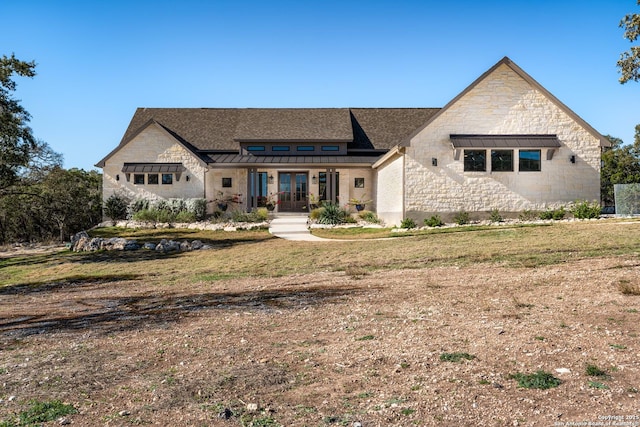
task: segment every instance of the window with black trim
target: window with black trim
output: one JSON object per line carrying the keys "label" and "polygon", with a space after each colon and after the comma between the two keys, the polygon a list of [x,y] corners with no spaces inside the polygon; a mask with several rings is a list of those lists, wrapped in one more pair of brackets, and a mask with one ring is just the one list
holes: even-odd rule
{"label": "window with black trim", "polygon": [[464,172],[486,172],[486,150],[464,150]]}
{"label": "window with black trim", "polygon": [[143,185],[144,185],[145,181],[145,175],[143,174],[134,174],[134,184]]}
{"label": "window with black trim", "polygon": [[162,174],[162,184],[167,185],[169,185],[173,183],[173,174]]}
{"label": "window with black trim", "polygon": [[290,147],[288,146],[272,146],[272,151],[277,152],[286,152],[290,151]]}
{"label": "window with black trim", "polygon": [[308,152],[315,151],[315,147],[313,146],[308,146],[304,145],[306,146],[297,146],[297,151],[302,152]]}
{"label": "window with black trim", "polygon": [[250,152],[264,152],[265,150],[265,146],[249,146],[245,148],[247,149],[246,150]]}
{"label": "window with black trim", "polygon": [[[319,200],[327,200],[327,172],[319,172]],[[338,197],[339,195],[339,172],[335,172],[335,189],[336,193],[335,196]]]}
{"label": "window with black trim", "polygon": [[513,150],[491,150],[491,172],[514,172]]}
{"label": "window with black trim", "polygon": [[354,188],[364,188],[365,184],[365,178],[354,178]]}
{"label": "window with black trim", "polygon": [[232,187],[232,178],[228,177],[223,177],[222,180],[222,187],[224,188],[228,188]]}
{"label": "window with black trim", "polygon": [[541,150],[519,150],[519,172],[537,172],[541,171]]}
{"label": "window with black trim", "polygon": [[340,149],[340,147],[339,146],[329,145],[327,146],[322,146],[321,149],[323,151],[339,151]]}

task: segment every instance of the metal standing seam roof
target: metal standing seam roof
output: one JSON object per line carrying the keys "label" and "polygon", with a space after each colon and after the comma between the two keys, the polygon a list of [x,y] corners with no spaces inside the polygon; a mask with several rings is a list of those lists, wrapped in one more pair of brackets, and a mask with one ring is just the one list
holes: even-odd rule
{"label": "metal standing seam roof", "polygon": [[210,154],[209,157],[214,164],[237,165],[278,164],[355,164],[372,165],[380,156],[355,156],[351,155],[341,156],[263,156],[232,154]]}
{"label": "metal standing seam roof", "polygon": [[125,163],[121,171],[123,173],[177,173],[184,172],[186,169],[182,163]]}
{"label": "metal standing seam roof", "polygon": [[450,139],[454,148],[557,148],[561,146],[559,141],[556,135],[468,135],[459,135],[451,134]]}

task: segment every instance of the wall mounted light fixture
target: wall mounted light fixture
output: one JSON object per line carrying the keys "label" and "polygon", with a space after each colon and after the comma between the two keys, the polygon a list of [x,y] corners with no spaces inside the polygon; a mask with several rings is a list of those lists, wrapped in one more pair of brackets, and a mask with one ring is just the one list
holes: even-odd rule
{"label": "wall mounted light fixture", "polygon": [[274,178],[272,174],[270,176],[269,174],[268,180],[269,184],[273,184],[274,180]]}
{"label": "wall mounted light fixture", "polygon": [[432,166],[437,167],[438,163],[437,158],[433,158],[431,159],[432,163]]}
{"label": "wall mounted light fixture", "polygon": [[576,157],[575,155],[571,155],[569,159],[572,164],[575,164],[576,162]]}
{"label": "wall mounted light fixture", "polygon": [[187,183],[188,182],[190,181],[190,176],[187,175],[185,179],[186,179]]}
{"label": "wall mounted light fixture", "polygon": [[317,184],[317,178],[315,174],[312,177],[312,184]]}
{"label": "wall mounted light fixture", "polygon": [[116,176],[116,181],[119,181],[120,179],[120,177],[118,173]]}

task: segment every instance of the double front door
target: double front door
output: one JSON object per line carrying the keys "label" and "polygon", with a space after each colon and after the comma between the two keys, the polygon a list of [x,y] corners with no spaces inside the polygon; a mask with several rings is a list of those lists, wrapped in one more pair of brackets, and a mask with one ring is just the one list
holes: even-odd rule
{"label": "double front door", "polygon": [[278,172],[279,203],[278,210],[281,212],[307,212],[308,182],[308,174],[305,172]]}

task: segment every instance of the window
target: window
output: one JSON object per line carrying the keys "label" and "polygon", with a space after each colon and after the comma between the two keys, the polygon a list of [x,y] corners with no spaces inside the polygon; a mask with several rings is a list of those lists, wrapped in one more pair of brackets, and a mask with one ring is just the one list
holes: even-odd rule
{"label": "window", "polygon": [[139,184],[144,185],[145,181],[145,175],[143,174],[134,174],[134,184]]}
{"label": "window", "polygon": [[541,150],[519,150],[519,171],[523,172],[536,171],[541,171]]}
{"label": "window", "polygon": [[464,171],[475,172],[486,172],[486,150],[464,150]]}
{"label": "window", "polygon": [[247,149],[246,150],[250,152],[261,152],[265,151],[265,146],[249,146],[245,148]]}
{"label": "window", "polygon": [[340,147],[339,146],[335,146],[331,145],[332,146],[322,146],[321,149],[323,151],[339,151],[340,149]]}
{"label": "window", "polygon": [[511,172],[514,170],[513,165],[513,150],[491,150],[491,172]]}
{"label": "window", "polygon": [[250,180],[252,202],[253,206],[253,198],[256,197],[257,198],[256,202],[258,207],[265,207],[268,199],[268,187],[267,183],[268,175],[266,172],[257,172],[257,184],[252,177]]}
{"label": "window", "polygon": [[[319,200],[327,200],[327,172],[319,172]],[[336,193],[335,196],[338,197],[339,195],[339,172],[335,172],[335,189]]]}
{"label": "window", "polygon": [[306,152],[315,151],[315,147],[313,146],[297,146],[297,151],[304,151]]}
{"label": "window", "polygon": [[150,184],[157,184],[159,183],[159,179],[158,174],[149,174],[147,177],[147,183]]}
{"label": "window", "polygon": [[233,187],[232,186],[232,178],[228,177],[228,178],[223,177],[222,180],[222,187],[227,188]]}
{"label": "window", "polygon": [[173,180],[173,174],[162,174],[162,184],[172,184]]}
{"label": "window", "polygon": [[354,187],[357,188],[364,188],[365,180],[364,178],[355,178],[354,181]]}
{"label": "window", "polygon": [[286,152],[290,151],[290,147],[288,146],[272,146],[272,151],[277,152]]}

